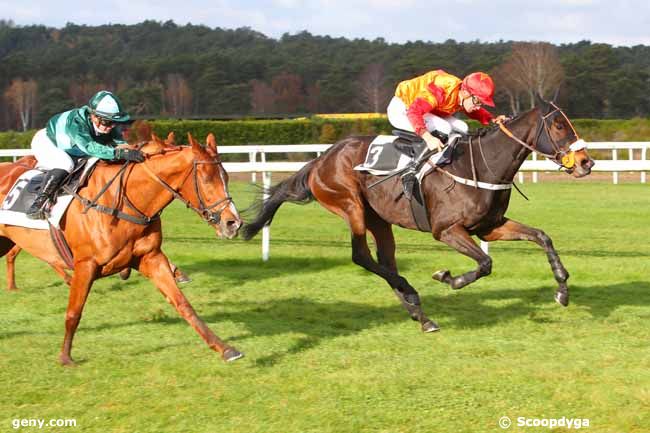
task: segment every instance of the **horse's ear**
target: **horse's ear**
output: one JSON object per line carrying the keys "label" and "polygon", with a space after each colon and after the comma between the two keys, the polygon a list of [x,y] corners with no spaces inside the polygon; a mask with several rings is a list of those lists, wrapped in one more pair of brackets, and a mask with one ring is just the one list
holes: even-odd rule
{"label": "horse's ear", "polygon": [[152,132],[151,135],[151,140],[152,140],[159,144],[164,144],[163,140],[161,139],[156,135]]}
{"label": "horse's ear", "polygon": [[560,89],[560,87],[558,86],[555,91],[551,100],[554,103],[556,103],[559,95]]}
{"label": "horse's ear", "polygon": [[175,146],[176,144],[174,131],[170,132],[169,133],[166,140],[165,139],[165,144],[168,146]]}
{"label": "horse's ear", "polygon": [[164,149],[165,145],[165,143],[157,136],[152,132],[150,132],[150,134],[145,140],[141,140],[142,142],[146,141],[145,147],[147,147],[148,151],[155,153],[156,152],[162,149]]}
{"label": "horse's ear", "polygon": [[539,92],[535,92],[535,106],[538,107],[542,108],[542,111],[546,111],[546,107],[548,107],[548,102],[543,99]]}
{"label": "horse's ear", "polygon": [[201,145],[195,140],[191,134],[191,133],[188,132],[188,141],[189,143],[192,147],[195,152],[201,151],[202,149]]}
{"label": "horse's ear", "polygon": [[207,146],[206,147],[211,156],[216,157],[218,154],[216,138],[214,134],[210,132],[206,138],[206,142]]}

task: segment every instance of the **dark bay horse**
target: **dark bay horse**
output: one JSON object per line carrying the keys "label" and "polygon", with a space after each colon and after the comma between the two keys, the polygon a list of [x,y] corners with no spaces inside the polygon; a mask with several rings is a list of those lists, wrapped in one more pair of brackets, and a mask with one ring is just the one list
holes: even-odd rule
{"label": "dark bay horse", "polygon": [[[163,141],[149,133],[147,140],[139,144],[147,159],[143,163],[111,164],[99,162],[87,183],[78,193],[81,197],[94,198],[105,186],[110,185],[97,200],[97,204],[105,207],[103,212],[93,206],[84,213],[84,204],[74,199],[60,224],[72,254],[73,263],[69,298],[65,321],[65,336],[59,360],[65,365],[73,364],[71,353],[73,337],[78,326],[87,297],[94,280],[132,268],[153,281],[168,301],[197,332],[212,349],[220,353],[224,360],[231,361],[240,358],[242,354],[218,338],[198,316],[176,284],[168,259],[161,250],[162,232],[159,216],[163,209],[176,198],[198,213],[215,231],[218,236],[231,238],[237,235],[241,222],[239,215],[228,192],[228,176],[220,161],[214,136],[209,134],[205,149],[189,135],[190,146],[179,146]],[[39,230],[0,224],[0,257],[8,253],[16,245],[60,270],[71,269],[56,248],[47,230]],[[19,175],[29,168],[19,163],[1,165],[0,200],[5,196]],[[120,181],[110,182],[118,177]]]}
{"label": "dark bay horse", "polygon": [[[572,144],[581,143],[570,121],[558,107],[539,98],[536,107],[501,126],[466,139],[455,150],[452,164],[423,177],[422,189],[433,237],[476,261],[479,268],[453,277],[448,270],[436,272],[432,278],[459,289],[491,273],[492,260],[470,236],[475,235],[486,241],[509,240],[526,240],[536,242],[546,253],[558,286],[555,298],[561,305],[568,306],[567,272],[562,264],[550,238],[542,231],[509,219],[505,216],[512,189],[485,189],[465,184],[457,180],[471,180],[494,185],[511,185],[519,168],[530,153],[535,151],[551,159],[575,177],[581,177],[590,173],[593,163],[585,149]],[[350,137],[335,144],[324,154],[312,161],[291,177],[271,188],[268,197],[262,201],[256,218],[242,227],[243,238],[250,239],[266,224],[270,224],[278,208],[285,202],[306,203],[315,199],[325,208],[344,219],[350,226],[353,262],[385,279],[413,319],[419,321],[424,332],[436,331],[440,328],[423,313],[418,293],[398,272],[395,257],[395,244],[391,224],[417,230],[409,205],[402,192],[401,182],[398,176],[371,188],[377,177],[352,169],[364,161],[369,144],[375,137]],[[376,242],[378,262],[373,259],[366,238],[366,231],[370,231]]]}

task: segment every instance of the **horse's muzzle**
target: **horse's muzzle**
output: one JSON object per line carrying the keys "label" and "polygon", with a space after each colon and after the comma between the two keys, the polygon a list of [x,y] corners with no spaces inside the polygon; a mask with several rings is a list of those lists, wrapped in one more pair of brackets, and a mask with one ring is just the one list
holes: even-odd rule
{"label": "horse's muzzle", "polygon": [[217,234],[222,238],[231,239],[235,238],[238,234],[239,229],[243,223],[239,217],[232,215],[226,215],[228,216],[223,216],[219,224],[215,226],[217,230]]}
{"label": "horse's muzzle", "polygon": [[575,164],[571,172],[572,175],[577,178],[583,177],[589,175],[595,163],[589,156],[585,150],[580,150],[575,153]]}

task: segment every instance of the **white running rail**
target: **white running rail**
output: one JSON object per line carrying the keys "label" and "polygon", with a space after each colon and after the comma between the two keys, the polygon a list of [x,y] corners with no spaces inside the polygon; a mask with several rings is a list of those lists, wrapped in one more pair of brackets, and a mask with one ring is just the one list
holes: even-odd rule
{"label": "white running rail", "polygon": [[[332,144],[271,144],[266,145],[219,146],[220,154],[241,154],[248,155],[248,162],[227,162],[223,165],[228,172],[250,172],[252,182],[256,182],[256,173],[262,173],[262,179],[265,189],[271,186],[271,172],[295,172],[301,169],[308,161],[298,162],[285,162],[267,161],[266,154],[275,153],[312,153],[318,156],[329,148]],[[640,183],[646,183],[646,171],[650,171],[650,160],[647,159],[650,142],[589,142],[588,146],[589,150],[611,150],[611,159],[601,160],[595,160],[595,165],[591,170],[598,172],[611,172],[613,184],[618,184],[620,172],[640,172]],[[524,183],[524,172],[532,172],[532,183],[538,182],[538,172],[557,172],[557,166],[551,161],[537,159],[537,155],[533,154],[532,159],[524,162],[518,174],[519,183]],[[31,149],[0,149],[0,157],[9,157],[15,160],[20,157],[32,154]],[[270,230],[268,226],[263,228],[262,241],[262,252],[263,260],[268,260],[270,251]],[[481,242],[481,248],[487,253],[489,245],[485,242]],[[627,153],[627,159],[620,159],[621,153]]]}

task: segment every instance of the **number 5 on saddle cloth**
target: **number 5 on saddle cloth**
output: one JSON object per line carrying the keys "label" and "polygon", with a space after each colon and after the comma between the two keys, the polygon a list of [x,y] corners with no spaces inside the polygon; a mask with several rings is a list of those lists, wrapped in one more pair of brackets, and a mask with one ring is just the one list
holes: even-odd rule
{"label": "number 5 on saddle cloth", "polygon": [[56,201],[49,210],[49,217],[45,220],[28,219],[25,213],[34,201],[42,186],[45,175],[44,170],[36,169],[28,170],[18,178],[0,206],[0,223],[37,229],[48,230],[50,224],[58,228],[60,221],[73,198],[71,194],[63,190],[75,191],[83,184],[90,174],[98,158],[80,158],[75,161],[75,167],[72,173],[58,191]]}

